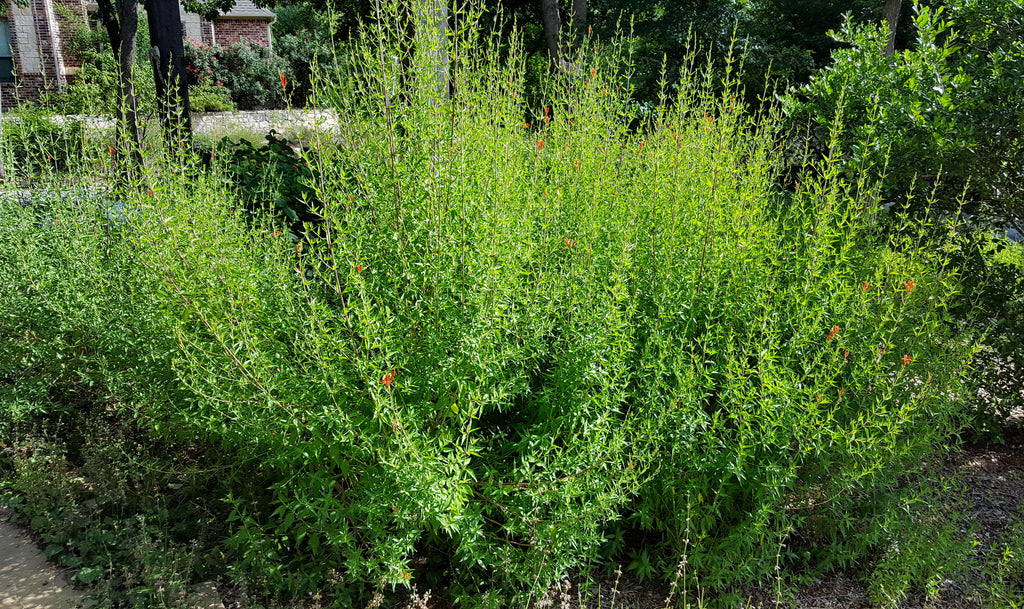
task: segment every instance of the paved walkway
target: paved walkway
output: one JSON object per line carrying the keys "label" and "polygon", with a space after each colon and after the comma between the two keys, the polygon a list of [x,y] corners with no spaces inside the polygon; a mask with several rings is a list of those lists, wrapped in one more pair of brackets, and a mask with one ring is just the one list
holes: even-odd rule
{"label": "paved walkway", "polygon": [[47,561],[43,553],[20,527],[10,524],[4,507],[0,505],[0,609],[74,609],[87,606],[83,601],[83,593],[73,589],[63,573]]}

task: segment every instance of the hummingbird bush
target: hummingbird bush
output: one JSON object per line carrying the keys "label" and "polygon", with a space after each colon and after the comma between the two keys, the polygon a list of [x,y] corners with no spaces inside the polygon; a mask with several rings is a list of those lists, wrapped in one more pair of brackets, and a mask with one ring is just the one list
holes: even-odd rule
{"label": "hummingbird bush", "polygon": [[[957,274],[920,220],[885,234],[873,222],[879,211],[875,183],[840,173],[839,150],[807,170],[794,193],[777,190],[781,154],[777,115],[746,111],[734,72],[705,69],[693,58],[676,78],[666,77],[660,106],[640,121],[630,100],[629,40],[582,45],[570,68],[553,75],[541,107],[526,105],[524,53],[517,38],[500,39],[473,14],[451,13],[447,31],[421,26],[412,44],[393,5],[365,27],[344,74],[319,74],[316,96],[339,115],[340,130],[315,133],[300,179],[316,217],[299,236],[252,215],[233,186],[239,168],[217,165],[204,174],[154,155],[146,168],[152,188],[133,192],[119,239],[89,269],[121,269],[117,286],[138,296],[103,335],[160,346],[144,348],[149,376],[175,381],[123,387],[152,393],[144,411],[167,433],[193,432],[269,472],[266,495],[230,495],[236,573],[270,591],[296,593],[326,588],[340,603],[362,601],[391,587],[445,588],[452,599],[471,605],[528,604],[565,577],[640,554],[623,539],[645,539],[645,574],[672,576],[686,563],[684,586],[726,587],[775,578],[775,567],[803,560],[802,544],[827,538],[839,549],[858,533],[858,521],[923,455],[943,448],[959,427],[960,376],[973,344],[944,308],[957,289]],[[120,293],[63,280],[25,282],[37,258],[4,249],[22,300],[51,318],[80,314],[73,293],[113,305]],[[75,229],[100,236],[101,215]],[[27,221],[6,227],[30,235],[36,225]],[[75,249],[77,242],[54,240],[53,248]]]}

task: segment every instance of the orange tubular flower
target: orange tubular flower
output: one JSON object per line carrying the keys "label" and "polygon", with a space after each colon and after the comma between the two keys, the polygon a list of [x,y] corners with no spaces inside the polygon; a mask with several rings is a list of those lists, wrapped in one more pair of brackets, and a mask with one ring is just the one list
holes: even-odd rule
{"label": "orange tubular flower", "polygon": [[827,340],[827,341],[831,341],[834,337],[841,329],[839,326],[833,326],[833,327],[828,335]]}

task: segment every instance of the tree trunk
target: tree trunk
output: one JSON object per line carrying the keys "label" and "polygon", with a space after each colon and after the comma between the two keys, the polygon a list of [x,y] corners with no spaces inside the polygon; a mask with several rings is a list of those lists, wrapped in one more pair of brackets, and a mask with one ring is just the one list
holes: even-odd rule
{"label": "tree trunk", "polygon": [[168,146],[173,150],[191,144],[191,123],[187,76],[185,72],[183,36],[179,7],[176,0],[146,0],[146,11],[150,31],[151,59],[153,66],[158,108]]}
{"label": "tree trunk", "polygon": [[895,41],[898,24],[901,11],[902,0],[885,0],[883,11],[888,27],[888,41],[884,54],[885,58],[893,55],[895,48]]}
{"label": "tree trunk", "polygon": [[116,10],[110,0],[98,0],[99,16],[106,30],[113,53],[117,60],[117,99],[116,104],[117,130],[116,147],[114,151],[115,163],[120,157],[131,160],[123,164],[122,181],[126,187],[137,180],[143,161],[141,153],[141,137],[138,125],[137,99],[135,91],[133,78],[136,48],[138,17],[138,4],[133,0],[117,0]]}
{"label": "tree trunk", "polygon": [[557,0],[540,0],[541,6],[545,39],[548,48],[549,58],[558,70],[563,71],[567,69],[566,51],[561,42],[561,18]]}

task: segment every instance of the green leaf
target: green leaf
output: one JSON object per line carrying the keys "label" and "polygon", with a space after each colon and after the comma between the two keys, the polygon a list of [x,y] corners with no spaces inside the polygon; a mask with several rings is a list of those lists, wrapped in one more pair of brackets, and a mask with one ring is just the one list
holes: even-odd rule
{"label": "green leaf", "polygon": [[84,584],[89,585],[97,581],[103,577],[106,571],[101,567],[95,566],[85,567],[79,570],[74,579]]}

